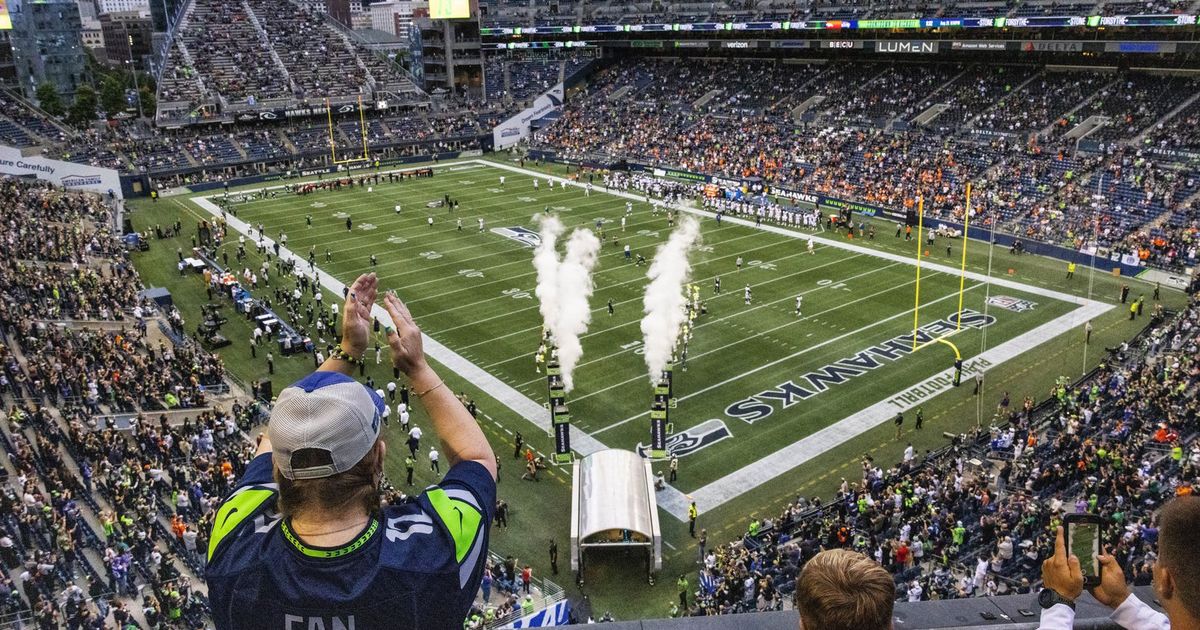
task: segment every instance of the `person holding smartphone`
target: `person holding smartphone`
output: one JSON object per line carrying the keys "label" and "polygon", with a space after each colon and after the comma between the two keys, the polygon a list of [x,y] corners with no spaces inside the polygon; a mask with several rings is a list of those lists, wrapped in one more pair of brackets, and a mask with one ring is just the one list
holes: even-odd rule
{"label": "person holding smartphone", "polygon": [[[1166,614],[1159,613],[1131,593],[1122,570],[1115,558],[1106,552],[1099,555],[1099,583],[1089,591],[1099,602],[1115,610],[1110,619],[1127,630],[1200,630],[1200,497],[1186,496],[1173,499],[1159,513],[1158,559],[1153,566],[1153,588]],[[1042,609],[1039,630],[1064,630],[1072,628],[1075,614],[1075,601],[1084,590],[1085,578],[1078,556],[1068,553],[1063,528],[1059,527],[1057,532],[1054,555],[1043,563],[1042,573],[1044,588],[1038,598]]]}

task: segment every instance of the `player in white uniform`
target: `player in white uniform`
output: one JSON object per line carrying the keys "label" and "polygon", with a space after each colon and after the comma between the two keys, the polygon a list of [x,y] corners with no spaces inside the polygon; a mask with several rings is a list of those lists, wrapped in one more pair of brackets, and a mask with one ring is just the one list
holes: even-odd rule
{"label": "player in white uniform", "polygon": [[536,177],[534,178],[533,179],[533,188],[536,190],[540,189],[539,188],[539,181]]}
{"label": "player in white uniform", "polygon": [[747,284],[744,289],[744,302],[746,305],[750,305],[752,300],[752,296],[751,289]]}
{"label": "player in white uniform", "polygon": [[799,295],[796,297],[795,310],[795,314],[798,318],[802,315],[802,309],[803,295]]}
{"label": "player in white uniform", "polygon": [[480,234],[484,231],[484,227],[485,223],[483,218],[479,218],[478,221],[478,230]]}
{"label": "player in white uniform", "polygon": [[814,251],[815,243],[811,237],[807,239],[807,249],[808,253],[815,255],[815,249]]}
{"label": "player in white uniform", "polygon": [[402,206],[401,204],[397,204],[394,206],[395,212],[398,216],[401,212],[402,210]]}
{"label": "player in white uniform", "polygon": [[632,214],[632,203],[627,201],[625,205],[626,209],[625,214],[627,216],[631,216]]}
{"label": "player in white uniform", "polygon": [[503,187],[505,183],[506,177],[502,175],[499,178],[499,182],[501,187]]}

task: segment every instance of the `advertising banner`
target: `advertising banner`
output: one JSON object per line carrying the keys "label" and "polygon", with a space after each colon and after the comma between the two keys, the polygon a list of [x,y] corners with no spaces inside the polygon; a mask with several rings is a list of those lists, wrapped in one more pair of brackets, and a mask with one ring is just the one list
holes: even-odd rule
{"label": "advertising banner", "polygon": [[564,599],[542,610],[522,618],[504,627],[517,629],[522,628],[551,627],[570,624],[570,604],[569,600]]}
{"label": "advertising banner", "polygon": [[564,92],[564,85],[560,82],[550,90],[538,97],[530,107],[496,126],[493,131],[494,150],[502,150],[518,144],[522,140],[528,138],[530,134],[532,121],[537,120],[550,113],[562,107]]}
{"label": "advertising banner", "polygon": [[83,190],[105,194],[110,193],[119,198],[123,198],[122,188],[118,172],[114,170],[50,159],[39,156],[22,157],[21,150],[12,147],[0,146],[0,173],[17,176],[32,176],[68,189]]}

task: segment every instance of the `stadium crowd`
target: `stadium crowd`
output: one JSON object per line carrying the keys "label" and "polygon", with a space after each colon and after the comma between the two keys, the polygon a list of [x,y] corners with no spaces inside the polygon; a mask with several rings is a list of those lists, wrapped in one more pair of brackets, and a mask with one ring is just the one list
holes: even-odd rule
{"label": "stadium crowd", "polygon": [[[597,73],[586,97],[570,102],[561,118],[536,134],[533,146],[568,159],[607,162],[625,159],[736,179],[760,180],[783,188],[895,208],[914,208],[920,196],[931,216],[962,220],[967,180],[976,184],[975,223],[991,224],[1018,235],[1080,250],[1090,243],[1172,270],[1196,263],[1197,218],[1192,199],[1200,190],[1200,178],[1192,167],[1113,140],[1132,140],[1194,92],[1192,80],[1144,75],[1084,75],[1067,79],[1029,66],[1014,66],[997,73],[992,66],[922,66],[834,63],[815,69],[801,64],[777,66],[769,71],[770,80],[741,84],[738,99],[713,99],[701,104],[696,85],[719,85],[718,75],[738,68],[738,62],[707,62],[680,73],[677,62],[640,59],[616,64]],[[1092,114],[1109,116],[1113,123],[1100,128],[1092,151],[1079,152],[1063,135]],[[823,87],[848,81],[881,87],[863,97],[821,100]],[[915,124],[935,102],[949,106],[931,121]]]}
{"label": "stadium crowd", "polygon": [[1172,497],[1192,495],[1200,478],[1200,427],[1196,424],[1200,378],[1200,300],[1195,297],[1181,314],[1153,315],[1147,332],[1130,346],[1111,349],[1102,367],[1075,384],[1062,377],[1041,406],[1028,396],[1018,410],[999,404],[991,427],[977,435],[964,435],[943,452],[916,454],[910,445],[901,461],[890,466],[864,457],[860,479],[844,480],[832,500],[800,496],[773,519],[751,521],[742,540],[710,548],[700,561],[699,577],[688,614],[708,615],[778,608],[790,595],[805,561],[823,549],[850,548],[875,559],[894,576],[897,600],[916,601],[1031,592],[1039,580],[1042,562],[1052,552],[1054,531],[1067,513],[1094,513],[1111,519],[1105,538],[1133,584],[1149,585],[1157,533],[1154,511]]}
{"label": "stadium crowd", "polygon": [[[7,179],[0,181],[0,236],[6,244],[0,258],[0,400],[5,410],[0,421],[4,490],[0,495],[0,560],[19,579],[0,578],[0,623],[52,628],[204,627],[208,600],[193,584],[200,569],[212,509],[245,458],[239,452],[249,447],[236,423],[247,429],[257,416],[257,406],[234,403],[230,412],[211,406],[214,392],[226,391],[221,361],[188,342],[172,343],[147,323],[157,321],[166,330],[181,331],[179,314],[139,298],[140,281],[110,229],[111,209],[99,196],[59,191],[43,183]],[[185,419],[167,419],[181,409]]]}

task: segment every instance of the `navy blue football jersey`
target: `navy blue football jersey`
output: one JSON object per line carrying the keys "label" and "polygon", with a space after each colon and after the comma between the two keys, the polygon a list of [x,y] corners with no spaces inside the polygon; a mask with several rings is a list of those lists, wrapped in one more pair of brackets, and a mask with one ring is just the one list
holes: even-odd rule
{"label": "navy blue football jersey", "polygon": [[496,486],[488,471],[476,462],[463,462],[451,468],[442,482],[402,505],[385,507],[350,544],[335,549],[306,547],[276,511],[277,487],[273,480],[271,454],[264,454],[251,461],[237,488],[217,511],[208,550],[209,562],[206,573],[213,618],[218,629],[253,629],[290,630],[459,629],[480,586],[487,555],[488,530],[494,513]]}

